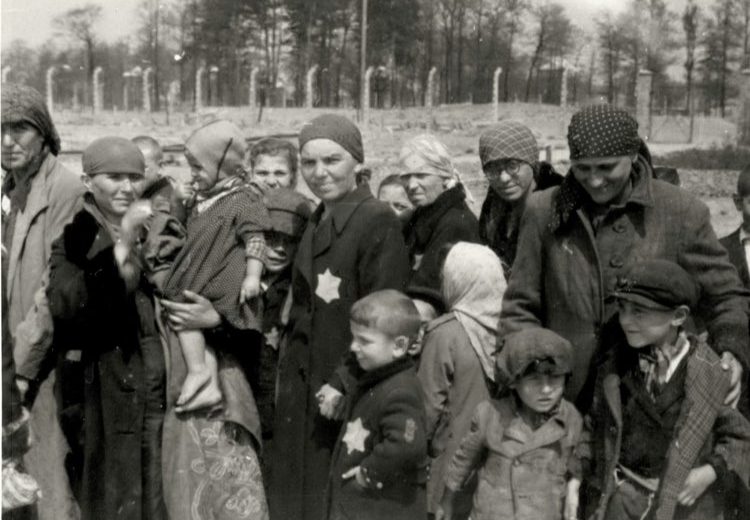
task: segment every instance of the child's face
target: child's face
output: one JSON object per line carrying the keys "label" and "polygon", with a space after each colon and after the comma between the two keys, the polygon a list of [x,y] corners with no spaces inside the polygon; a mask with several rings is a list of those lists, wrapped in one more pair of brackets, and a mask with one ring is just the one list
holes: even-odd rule
{"label": "child's face", "polygon": [[211,189],[217,182],[219,177],[218,172],[210,172],[204,169],[204,168],[201,164],[189,151],[185,150],[185,156],[191,170],[192,185],[196,191],[202,192]]}
{"label": "child's face", "polygon": [[[353,339],[349,350],[354,354],[361,368],[366,371],[371,371],[389,364],[398,358],[403,357],[406,353],[406,349],[398,343],[402,340],[398,338],[393,338],[377,329],[373,328],[350,321],[350,325]],[[407,338],[400,337],[404,340]]]}
{"label": "child's face", "polygon": [[750,194],[744,195],[734,195],[734,201],[736,209],[742,214],[743,222],[746,226],[750,224]]}
{"label": "child's face", "polygon": [[291,263],[294,257],[296,250],[297,242],[294,238],[282,233],[274,232],[270,232],[265,235],[266,245],[266,268],[269,273],[279,273],[288,267]]}
{"label": "child's face", "polygon": [[562,397],[565,384],[565,375],[554,375],[545,373],[533,372],[522,377],[512,386],[524,405],[535,412],[542,413],[546,413],[552,410],[558,403]]}
{"label": "child's face", "polygon": [[379,200],[387,203],[396,214],[398,217],[402,214],[413,207],[409,199],[403,186],[399,184],[389,184],[380,188],[378,196]]}
{"label": "child's face", "polygon": [[274,155],[262,154],[255,159],[252,175],[255,181],[271,189],[276,188],[289,188],[292,186],[293,176],[288,159],[285,154]]}
{"label": "child's face", "polygon": [[629,345],[634,348],[641,348],[652,345],[659,346],[671,340],[677,328],[682,322],[674,309],[667,309],[663,310],[646,307],[637,303],[625,300],[618,300],[619,316],[619,322],[626,336]]}

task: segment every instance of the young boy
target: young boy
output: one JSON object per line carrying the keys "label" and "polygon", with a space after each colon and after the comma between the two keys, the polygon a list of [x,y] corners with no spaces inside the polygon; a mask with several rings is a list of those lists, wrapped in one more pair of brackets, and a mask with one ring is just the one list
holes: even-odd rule
{"label": "young boy", "polygon": [[591,416],[593,428],[595,488],[600,492],[596,514],[598,519],[718,519],[723,517],[724,486],[735,474],[746,487],[750,470],[750,425],[738,412],[723,405],[730,383],[728,374],[722,370],[719,356],[702,340],[684,331],[683,326],[698,301],[699,292],[691,276],[679,264],[661,259],[648,259],[632,265],[619,281],[613,294],[619,305],[619,322],[629,347],[613,349],[611,356],[600,369]]}
{"label": "young boy", "polygon": [[426,517],[425,481],[427,449],[423,397],[412,359],[407,353],[420,328],[420,317],[412,301],[402,293],[389,289],[374,292],[354,303],[350,312],[350,325],[353,338],[350,349],[362,370],[351,392],[345,422],[334,451],[329,484],[329,519],[417,519]]}
{"label": "young boy", "polygon": [[519,331],[505,337],[503,352],[511,394],[499,400],[485,401],[477,406],[470,429],[453,458],[445,475],[445,491],[436,515],[436,520],[453,518],[453,497],[476,469],[479,480],[471,514],[472,520],[509,519],[522,520],[553,520],[577,518],[578,494],[581,470],[576,450],[582,433],[582,418],[573,405],[562,397],[566,381],[572,369],[572,347],[568,341],[547,329],[536,328]]}
{"label": "young boy", "polygon": [[162,169],[164,158],[161,146],[157,140],[147,135],[140,135],[131,140],[140,150],[144,157],[146,168],[142,197],[151,201],[154,211],[172,215],[184,224],[186,217],[186,205],[194,194],[191,188],[186,187],[183,183],[163,174]]}
{"label": "young boy", "polygon": [[251,180],[270,189],[275,188],[292,188],[296,186],[298,163],[298,151],[294,143],[278,138],[270,137],[259,140],[250,150]]}

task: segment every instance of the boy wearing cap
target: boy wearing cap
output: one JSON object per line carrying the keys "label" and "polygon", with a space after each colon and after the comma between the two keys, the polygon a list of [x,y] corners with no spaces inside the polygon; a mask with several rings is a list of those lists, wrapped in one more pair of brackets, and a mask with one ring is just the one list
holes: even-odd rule
{"label": "boy wearing cap", "polygon": [[511,519],[518,520],[547,520],[576,518],[581,471],[577,450],[582,431],[582,418],[573,405],[561,397],[572,368],[572,347],[568,341],[548,329],[528,329],[506,336],[503,352],[511,394],[497,400],[484,401],[477,406],[470,429],[453,458],[445,477],[445,492],[435,520],[451,520],[453,497],[476,469],[479,479],[471,516],[473,520]]}
{"label": "boy wearing cap", "polygon": [[348,398],[346,416],[333,454],[329,484],[329,520],[341,520],[355,518],[362,520],[408,520],[426,518],[425,484],[427,468],[427,445],[423,396],[409,349],[417,337],[422,322],[415,304],[403,293],[390,289],[374,292],[354,303],[350,312],[352,340],[350,348],[361,370],[357,374],[356,384]]}
{"label": "boy wearing cap", "polygon": [[722,404],[731,382],[729,374],[721,368],[720,358],[705,342],[684,330],[683,326],[699,299],[698,288],[689,274],[675,262],[651,258],[630,266],[618,282],[612,296],[618,304],[618,320],[629,347],[612,349],[610,357],[599,370],[591,419],[593,425],[594,483],[600,494],[596,514],[598,519],[635,519],[648,517],[657,520],[722,518],[724,486],[733,474],[747,485],[750,468],[750,424],[735,410]]}

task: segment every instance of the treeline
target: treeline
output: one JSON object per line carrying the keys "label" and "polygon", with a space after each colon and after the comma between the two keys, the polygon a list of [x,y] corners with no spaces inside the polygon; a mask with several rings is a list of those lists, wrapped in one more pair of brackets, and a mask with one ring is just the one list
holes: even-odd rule
{"label": "treeline", "polygon": [[[376,68],[372,81],[373,106],[424,105],[429,71],[434,66],[438,72],[437,100],[444,103],[487,102],[492,98],[492,77],[497,66],[502,68],[499,99],[560,103],[562,68],[567,68],[567,102],[580,102],[600,97],[625,106],[633,106],[637,71],[647,69],[654,73],[655,105],[687,108],[694,100],[697,110],[725,109],[737,92],[736,71],[749,66],[750,0],[689,0],[682,13],[672,10],[666,0],[627,0],[627,8],[616,16],[603,11],[597,16],[592,34],[581,30],[561,5],[549,0],[368,0],[365,64]],[[139,5],[139,29],[127,40],[107,44],[97,28],[102,8],[90,4],[67,12],[55,21],[56,37],[35,50],[18,40],[3,50],[3,67],[10,66],[9,78],[44,89],[45,72],[51,65],[58,65],[57,99],[91,105],[91,77],[96,66],[103,67],[104,106],[122,106],[126,87],[133,105],[143,93],[126,85],[135,67],[152,69],[152,107],[163,107],[170,82],[180,82],[180,98],[186,105],[194,101],[196,72],[200,66],[219,68],[214,81],[205,81],[206,102],[225,105],[247,105],[250,71],[256,67],[260,101],[272,105],[304,103],[306,72],[315,64],[315,106],[358,106],[359,100],[363,0],[142,0]]]}

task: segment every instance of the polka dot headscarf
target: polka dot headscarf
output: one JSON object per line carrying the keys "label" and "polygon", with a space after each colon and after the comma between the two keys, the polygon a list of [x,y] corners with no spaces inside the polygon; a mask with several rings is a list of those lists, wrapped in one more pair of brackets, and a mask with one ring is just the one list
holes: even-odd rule
{"label": "polka dot headscarf", "polygon": [[606,104],[588,106],[573,115],[568,130],[568,142],[571,160],[590,158],[624,156],[635,154],[639,147],[638,124],[626,111]]}

